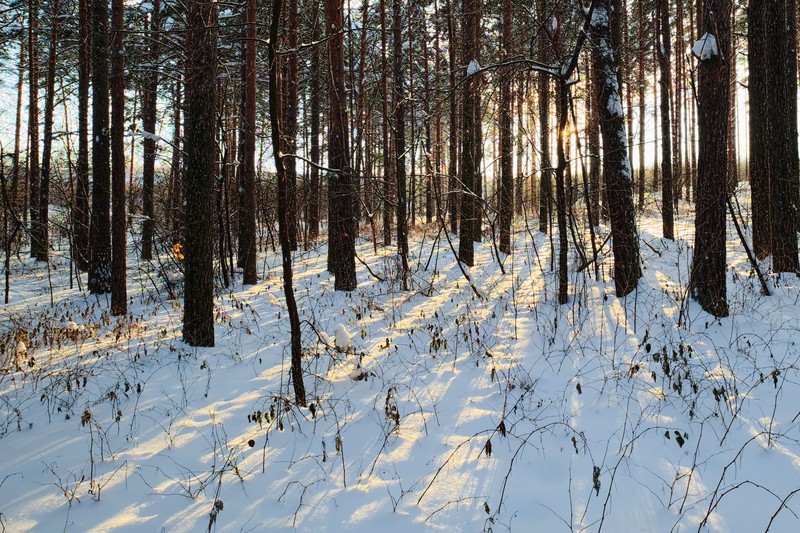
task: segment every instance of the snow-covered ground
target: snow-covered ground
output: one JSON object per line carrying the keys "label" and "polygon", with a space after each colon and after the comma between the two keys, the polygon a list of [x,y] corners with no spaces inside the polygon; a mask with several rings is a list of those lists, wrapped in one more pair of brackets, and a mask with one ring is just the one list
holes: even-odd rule
{"label": "snow-covered ground", "polygon": [[[170,300],[158,266],[151,268],[129,258],[131,315],[121,320],[107,314],[108,302],[68,288],[68,263],[57,253],[49,269],[25,259],[12,261],[12,304],[0,307],[0,344],[4,361],[0,382],[0,524],[6,531],[380,531],[384,533],[418,530],[459,531],[797,531],[800,505],[800,346],[800,284],[795,276],[768,279],[775,294],[763,297],[735,232],[729,231],[729,318],[715,320],[685,296],[693,235],[691,212],[678,218],[676,242],[661,240],[658,214],[650,212],[639,219],[644,276],[639,289],[624,300],[614,297],[607,243],[598,281],[592,268],[574,274],[580,260],[572,254],[570,304],[557,306],[550,239],[519,222],[513,255],[497,260],[488,240],[477,245],[472,288],[462,276],[446,238],[433,227],[412,234],[413,291],[399,291],[394,249],[375,252],[367,239],[359,240],[358,253],[380,280],[358,263],[359,289],[350,294],[335,293],[325,266],[325,248],[296,253],[296,284],[303,323],[305,384],[312,406],[294,407],[288,382],[288,322],[283,302],[278,255],[261,255],[259,285],[223,290],[217,299],[216,348],[194,349],[181,342],[181,300]],[[165,254],[162,268],[173,281],[175,267]],[[27,347],[17,363],[13,359],[20,339]]]}

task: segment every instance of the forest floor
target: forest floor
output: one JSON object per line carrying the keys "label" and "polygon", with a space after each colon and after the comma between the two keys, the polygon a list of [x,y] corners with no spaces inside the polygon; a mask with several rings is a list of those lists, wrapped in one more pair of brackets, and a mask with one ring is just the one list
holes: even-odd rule
{"label": "forest floor", "polygon": [[[515,230],[513,255],[496,258],[489,238],[476,245],[476,265],[469,270],[474,290],[459,270],[447,239],[432,226],[412,234],[412,291],[400,291],[394,248],[375,250],[365,234],[358,242],[359,265],[359,288],[348,294],[334,292],[323,246],[295,254],[295,281],[303,323],[304,375],[310,408],[294,407],[289,383],[288,323],[281,285],[279,255],[261,254],[259,284],[222,290],[216,300],[216,347],[196,349],[181,342],[181,299],[168,298],[179,286],[178,263],[167,252],[153,265],[140,264],[132,247],[129,263],[130,316],[109,317],[107,300],[70,288],[66,252],[56,249],[49,267],[21,257],[12,262],[12,302],[0,308],[0,529],[10,531],[380,531],[384,533],[417,530],[462,531],[798,531],[800,520],[800,283],[795,276],[768,277],[773,294],[764,297],[732,225],[728,237],[728,318],[714,319],[687,296],[686,285],[692,255],[693,213],[684,210],[678,218],[676,241],[660,239],[660,214],[648,211],[639,217],[643,273],[639,289],[623,300],[615,296],[608,242],[602,250],[598,280],[592,267],[576,274],[581,259],[571,253],[569,304],[557,306],[551,239],[521,221]],[[353,346],[343,352],[325,344],[318,332],[333,335],[340,324],[351,334]],[[14,361],[20,338],[28,350]]]}

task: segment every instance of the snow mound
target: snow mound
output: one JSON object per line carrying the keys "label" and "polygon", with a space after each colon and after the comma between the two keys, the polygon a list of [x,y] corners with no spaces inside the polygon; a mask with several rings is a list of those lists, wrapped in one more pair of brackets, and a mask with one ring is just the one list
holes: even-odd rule
{"label": "snow mound", "polygon": [[319,337],[322,342],[328,347],[330,347],[334,345],[333,341],[327,333],[323,331],[319,331]]}
{"label": "snow mound", "polygon": [[352,337],[343,324],[339,324],[336,328],[335,333],[335,346],[338,350],[345,351],[352,347]]}
{"label": "snow mound", "polygon": [[705,33],[700,39],[695,42],[692,51],[695,56],[702,61],[708,60],[715,56],[719,55],[716,39],[713,34]]}

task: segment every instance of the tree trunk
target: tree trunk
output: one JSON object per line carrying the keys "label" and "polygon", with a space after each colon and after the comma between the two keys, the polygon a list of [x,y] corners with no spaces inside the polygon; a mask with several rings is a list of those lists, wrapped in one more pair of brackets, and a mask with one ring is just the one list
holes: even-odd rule
{"label": "tree trunk", "polygon": [[767,131],[769,180],[772,262],[773,272],[799,272],[796,225],[798,210],[797,200],[798,188],[797,153],[797,123],[796,106],[797,86],[794,51],[796,47],[786,44],[795,41],[796,35],[790,32],[789,19],[794,19],[795,11],[787,13],[787,7],[794,7],[794,3],[786,0],[766,0],[764,4],[766,11],[766,60],[770,90],[768,98]]}
{"label": "tree trunk", "polygon": [[456,17],[455,0],[447,0],[446,7],[448,26],[449,82],[449,100],[450,114],[448,168],[448,207],[451,233],[455,234],[458,229],[461,196],[458,184],[459,163],[458,159],[459,153],[459,121],[456,76],[457,76],[457,54],[458,48],[456,42]]}
{"label": "tree trunk", "polygon": [[111,147],[112,201],[112,261],[111,314],[115,316],[127,314],[126,265],[126,186],[124,140],[125,122],[123,37],[124,27],[124,0],[112,0],[111,88]]}
{"label": "tree trunk", "polygon": [[767,63],[766,5],[763,1],[751,2],[747,12],[748,18],[748,48],[749,140],[749,176],[751,191],[753,250],[756,257],[762,260],[771,254],[770,197],[770,182],[769,161],[771,157],[772,147],[768,135],[770,117],[769,92],[770,81]]}
{"label": "tree trunk", "polygon": [[[308,240],[314,240],[319,237],[321,187],[319,166],[320,164],[320,120],[321,108],[320,104],[321,92],[320,76],[324,75],[320,58],[320,43],[311,48],[309,89],[310,125],[310,157],[308,205],[307,210]],[[319,30],[320,25],[319,16],[319,0],[312,0],[311,10],[312,28],[312,37],[315,42],[319,41],[321,37]]]}
{"label": "tree trunk", "polygon": [[[728,190],[729,194],[733,194],[738,184],[738,170],[736,146],[736,130],[737,114],[736,103],[737,75],[736,60],[729,61],[729,76],[730,92],[728,118],[728,136],[727,155],[728,177]],[[731,40],[730,44],[731,50],[730,54],[732,58],[738,58],[737,45],[738,42],[735,29],[736,12],[737,6],[732,2],[731,19]]]}
{"label": "tree trunk", "polygon": [[403,2],[399,0],[393,0],[393,78],[392,100],[394,111],[395,157],[397,197],[397,244],[402,270],[400,274],[402,290],[408,290],[409,265],[408,260],[409,247],[408,242],[407,213],[407,191],[405,157],[405,109],[403,49],[403,33],[402,8]]}
{"label": "tree trunk", "polygon": [[[500,213],[500,242],[499,250],[508,255],[511,251],[511,230],[514,205],[512,135],[512,122],[513,118],[510,75],[501,74],[500,83],[500,109],[499,113],[500,131],[501,164]],[[512,0],[503,0],[502,11],[502,26],[501,35],[503,55],[502,59],[507,61],[513,56],[512,29]]]}
{"label": "tree trunk", "polygon": [[20,49],[19,56],[15,118],[14,142],[13,163],[11,180],[10,203],[9,209],[12,209],[15,214],[20,212],[20,197],[19,192],[21,131],[22,123],[23,92],[24,78],[26,59],[26,52],[27,48],[26,44],[27,36],[23,33],[20,39]]}
{"label": "tree trunk", "polygon": [[618,66],[619,58],[614,47],[616,40],[612,37],[617,33],[616,24],[619,18],[611,16],[613,4],[619,0],[601,0],[595,9],[592,27],[595,45],[593,52],[594,70],[596,76],[595,87],[599,94],[600,125],[603,145],[603,173],[608,193],[614,263],[614,277],[617,296],[624,296],[636,289],[640,275],[638,236],[636,230],[630,165],[626,143],[625,127],[619,83]]}
{"label": "tree trunk", "polygon": [[35,244],[34,258],[38,261],[48,261],[49,227],[49,207],[50,197],[49,193],[51,173],[53,134],[53,118],[55,102],[55,85],[57,50],[59,26],[59,0],[54,0],[52,5],[51,26],[51,33],[47,64],[46,92],[44,114],[43,146],[39,190],[38,209],[38,223],[35,227],[36,231],[32,233],[32,248]]}
{"label": "tree trunk", "polygon": [[645,65],[645,42],[644,25],[645,21],[644,8],[644,0],[638,0],[637,4],[638,26],[638,48],[637,52],[638,72],[638,108],[639,122],[638,126],[639,132],[639,164],[638,179],[636,184],[638,189],[638,209],[642,210],[644,206],[646,183],[645,176],[646,172],[645,161],[645,98],[646,88]]}
{"label": "tree trunk", "polygon": [[256,25],[257,13],[256,0],[248,0],[244,6],[245,16],[242,73],[241,87],[242,92],[240,116],[239,179],[239,186],[241,191],[239,248],[238,252],[239,262],[243,270],[243,285],[253,285],[257,283],[256,211],[255,204],[256,186],[255,164],[256,146],[256,66],[257,44]]}
{"label": "tree trunk", "polygon": [[273,147],[279,149],[273,149],[277,171],[278,191],[278,210],[279,236],[282,258],[283,284],[290,324],[291,363],[290,370],[295,396],[295,403],[300,406],[306,406],[306,395],[302,377],[301,344],[301,336],[299,314],[293,290],[292,252],[291,247],[289,201],[290,188],[287,182],[284,164],[288,158],[283,157],[281,149],[286,143],[283,126],[284,116],[282,106],[283,100],[278,91],[281,86],[279,78],[280,68],[277,58],[276,49],[278,41],[278,26],[281,20],[282,0],[272,0],[272,18],[270,31],[269,62],[269,102]]}
{"label": "tree trunk", "polygon": [[[285,148],[287,154],[296,154],[297,150],[298,116],[298,55],[297,51],[298,41],[297,0],[284,0],[286,4],[287,32],[286,39],[289,52],[285,59],[286,76],[284,80],[285,86],[285,107],[283,111],[283,134],[286,139]],[[287,196],[287,221],[290,246],[292,251],[296,251],[298,247],[298,219],[297,196],[297,160],[294,156],[283,161],[286,174]]]}
{"label": "tree trunk", "polygon": [[80,0],[79,4],[78,83],[78,149],[75,196],[73,211],[73,255],[75,259],[77,268],[82,271],[87,271],[89,267],[89,133],[88,119],[90,78],[91,47],[90,20],[90,0]]}
{"label": "tree trunk", "polygon": [[[704,34],[697,43],[705,49],[698,66],[699,87],[698,98],[699,147],[697,197],[695,224],[695,246],[690,283],[691,294],[705,310],[716,317],[728,316],[728,307],[726,293],[726,245],[727,151],[729,96],[730,24],[731,0],[703,0],[703,22]],[[715,46],[708,43],[713,35]]]}
{"label": "tree trunk", "polygon": [[172,150],[170,167],[169,188],[167,216],[167,224],[171,232],[171,244],[179,243],[182,237],[183,227],[183,216],[182,199],[183,181],[182,148],[181,111],[183,107],[181,81],[180,78],[175,84],[173,98],[173,123]]}
{"label": "tree trunk", "polygon": [[662,175],[662,223],[663,237],[670,240],[674,240],[674,205],[673,196],[674,186],[672,176],[672,161],[670,127],[670,120],[671,116],[670,109],[669,88],[671,87],[670,40],[669,11],[668,0],[658,0],[658,33],[659,37],[658,56],[660,72],[661,106],[662,159],[661,163]]}
{"label": "tree trunk", "polygon": [[41,224],[39,220],[40,178],[39,139],[39,105],[38,101],[39,79],[39,46],[38,42],[39,32],[39,0],[29,0],[29,31],[28,35],[29,63],[29,112],[28,131],[30,147],[28,159],[29,200],[31,235],[30,257],[37,258],[41,246]]}
{"label": "tree trunk", "polygon": [[479,91],[479,75],[472,72],[478,66],[479,52],[480,16],[480,3],[476,0],[463,0],[462,27],[463,50],[462,59],[465,64],[463,88],[463,112],[462,116],[463,140],[461,174],[462,186],[460,219],[459,260],[469,267],[474,265],[473,241],[478,230],[479,207],[477,199],[481,177],[480,168]]}
{"label": "tree trunk", "polygon": [[324,0],[326,33],[328,42],[330,125],[328,146],[329,150],[329,166],[336,171],[329,174],[330,222],[329,227],[330,241],[329,258],[335,278],[335,290],[352,291],[357,287],[355,264],[355,238],[356,226],[355,208],[356,198],[353,174],[350,161],[348,126],[347,99],[344,74],[343,0]]}
{"label": "tree trunk", "polygon": [[88,279],[88,288],[92,294],[103,294],[111,292],[111,238],[110,215],[110,166],[109,157],[110,151],[109,116],[109,69],[108,54],[109,46],[108,23],[108,6],[106,0],[92,0],[92,183],[92,208],[90,226],[90,265]]}
{"label": "tree trunk", "polygon": [[567,201],[565,177],[567,165],[567,155],[565,151],[565,143],[568,130],[568,114],[569,88],[565,79],[557,79],[557,89],[556,116],[558,123],[558,128],[556,141],[557,163],[555,171],[556,203],[556,213],[559,239],[558,243],[558,302],[562,305],[568,303],[568,261],[569,233],[567,217]]}
{"label": "tree trunk", "polygon": [[[540,138],[540,176],[539,199],[539,231],[543,233],[548,232],[551,201],[551,177],[549,116],[550,112],[550,81],[548,76],[544,74],[539,74],[539,106],[540,126],[539,130]],[[549,59],[549,44],[543,33],[539,31],[540,35],[538,39],[538,60],[545,64]],[[547,0],[541,0],[537,5],[537,15],[540,20],[545,20],[547,13]]]}
{"label": "tree trunk", "polygon": [[214,346],[212,209],[213,181],[216,170],[216,159],[217,147],[215,140],[216,118],[217,26],[217,3],[210,0],[190,0],[188,4],[187,69],[185,106],[186,112],[186,172],[184,180],[185,215],[185,229],[183,253],[185,257],[183,339],[192,346]]}
{"label": "tree trunk", "polygon": [[160,0],[154,0],[150,24],[150,46],[148,54],[150,64],[145,77],[143,93],[142,115],[143,127],[145,134],[143,141],[142,201],[143,209],[143,216],[141,242],[141,259],[148,261],[152,259],[152,252],[155,222],[154,203],[154,183],[155,173],[157,109],[158,73],[158,67],[160,48],[160,14],[161,4]]}

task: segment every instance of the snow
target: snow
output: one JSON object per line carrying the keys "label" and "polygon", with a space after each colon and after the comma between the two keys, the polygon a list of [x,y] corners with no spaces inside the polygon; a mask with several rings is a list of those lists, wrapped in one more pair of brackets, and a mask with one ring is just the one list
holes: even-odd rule
{"label": "snow", "polygon": [[719,54],[716,39],[711,33],[705,33],[700,39],[695,42],[692,49],[693,55],[702,61],[708,60]]}
{"label": "snow", "polygon": [[478,72],[481,68],[479,63],[476,59],[472,59],[469,63],[467,67],[467,76],[471,76]]}
{"label": "snow", "polygon": [[605,8],[596,6],[592,14],[591,26],[598,28],[606,27],[609,25],[609,21],[608,14]]}
{"label": "snow", "polygon": [[[590,268],[577,274],[574,259],[570,267],[570,303],[556,304],[557,276],[548,266],[559,243],[519,222],[503,275],[493,255],[490,236],[478,244],[470,277],[485,297],[474,295],[445,242],[411,232],[412,291],[400,291],[398,281],[379,281],[359,265],[357,291],[337,294],[326,271],[325,244],[295,254],[295,286],[303,329],[303,371],[310,407],[294,406],[289,374],[289,327],[282,287],[280,254],[259,255],[259,284],[222,290],[216,298],[216,347],[194,349],[181,342],[181,301],[168,300],[164,280],[129,258],[129,317],[110,317],[107,300],[70,289],[66,246],[54,246],[49,269],[21,254],[12,258],[11,301],[0,313],[0,353],[36,355],[18,369],[7,363],[0,371],[0,510],[7,531],[208,531],[231,531],[549,531],[626,531],[764,531],[774,515],[769,531],[798,531],[796,488],[800,473],[800,282],[796,276],[769,277],[774,296],[763,297],[735,232],[729,227],[727,283],[731,317],[716,320],[685,296],[692,254],[694,210],[683,202],[676,220],[676,241],[661,240],[660,214],[654,206],[639,216],[643,274],[639,289],[625,299],[615,298],[609,246],[602,248],[599,280]],[[359,238],[356,252],[381,278],[396,274],[395,254]],[[353,344],[348,356],[315,348],[334,330],[332,346],[340,345],[339,326]],[[88,327],[75,341],[64,335],[73,320]],[[598,243],[605,239],[609,227],[599,225]],[[737,194],[746,213],[746,189]]]}
{"label": "snow", "polygon": [[335,346],[338,350],[343,351],[348,351],[352,346],[352,338],[350,334],[347,330],[344,324],[338,324],[335,331]]}
{"label": "snow", "polygon": [[321,342],[328,347],[332,347],[334,346],[334,342],[333,341],[328,334],[324,331],[320,331],[319,333],[318,331],[319,337]]}

